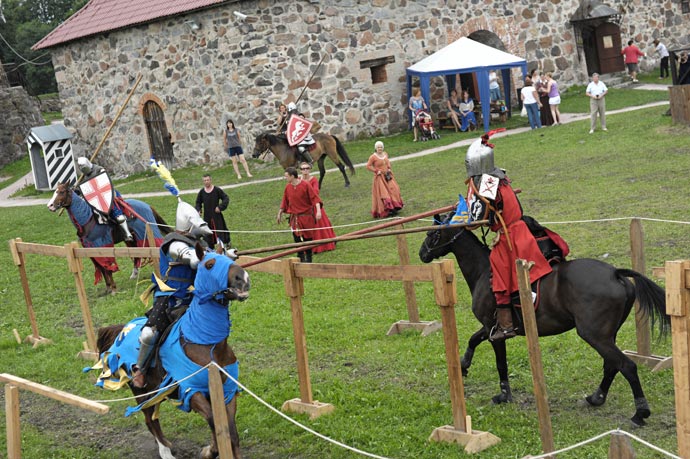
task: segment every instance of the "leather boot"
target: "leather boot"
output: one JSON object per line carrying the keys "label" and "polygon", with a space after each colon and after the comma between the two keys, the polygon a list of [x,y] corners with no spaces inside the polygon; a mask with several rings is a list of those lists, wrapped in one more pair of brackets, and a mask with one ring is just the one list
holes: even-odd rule
{"label": "leather boot", "polygon": [[305,262],[308,263],[312,263],[312,253],[313,253],[311,249],[305,252]]}
{"label": "leather boot", "polygon": [[512,308],[508,305],[500,305],[497,309],[497,323],[492,330],[492,332],[489,338],[492,341],[502,339],[508,339],[517,335],[513,326],[512,317]]}
{"label": "leather boot", "polygon": [[300,162],[307,162],[310,166],[313,165],[313,160],[311,156],[308,152],[306,148],[303,146],[299,146],[298,149],[300,160]]}

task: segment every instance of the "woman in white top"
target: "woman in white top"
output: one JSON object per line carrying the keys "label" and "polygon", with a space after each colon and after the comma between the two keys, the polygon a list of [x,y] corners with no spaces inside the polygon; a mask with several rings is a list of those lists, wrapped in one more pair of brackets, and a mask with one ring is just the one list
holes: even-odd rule
{"label": "woman in white top", "polygon": [[497,77],[495,70],[491,70],[489,74],[489,78],[490,100],[493,102],[501,100],[501,94],[499,85]]}
{"label": "woman in white top", "polygon": [[521,99],[526,109],[531,129],[542,128],[539,110],[541,103],[537,91],[534,87],[530,77],[525,77],[525,85],[521,90]]}

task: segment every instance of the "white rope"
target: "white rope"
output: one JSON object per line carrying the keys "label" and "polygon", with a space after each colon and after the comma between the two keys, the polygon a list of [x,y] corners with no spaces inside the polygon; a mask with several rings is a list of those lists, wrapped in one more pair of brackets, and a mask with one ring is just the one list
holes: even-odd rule
{"label": "white rope", "polygon": [[567,452],[593,442],[613,433],[623,434],[662,454],[674,459],[682,459],[682,458],[653,445],[638,437],[625,431],[618,429],[614,429],[591,438],[565,448],[536,456],[526,456],[532,459],[540,459],[549,458],[562,453]]}
{"label": "white rope", "polygon": [[322,439],[342,448],[349,450],[358,454],[377,459],[388,459],[388,458],[363,451],[350,446],[327,437],[300,423],[275,408],[252,392],[229,374],[222,368],[213,361],[212,364],[216,365],[222,373],[234,382],[244,391],[275,413],[304,430]]}

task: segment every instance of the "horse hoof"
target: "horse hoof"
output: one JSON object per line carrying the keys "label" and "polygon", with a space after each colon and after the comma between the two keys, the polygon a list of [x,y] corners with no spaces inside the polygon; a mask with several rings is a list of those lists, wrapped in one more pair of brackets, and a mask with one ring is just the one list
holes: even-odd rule
{"label": "horse hoof", "polygon": [[210,444],[208,445],[203,448],[202,449],[199,455],[199,459],[213,459],[217,456],[212,453]]}
{"label": "horse hoof", "polygon": [[606,394],[604,394],[599,388],[591,395],[586,397],[586,401],[592,406],[601,406],[605,403],[606,399]]}
{"label": "horse hoof", "polygon": [[344,186],[346,187],[344,188],[349,188],[350,187],[350,183],[346,183]]}
{"label": "horse hoof", "polygon": [[492,398],[492,403],[497,405],[499,404],[512,402],[512,395],[508,394],[502,392]]}
{"label": "horse hoof", "polygon": [[631,418],[631,422],[632,422],[634,427],[642,427],[646,425],[646,421],[641,417],[638,416],[638,414],[636,414]]}

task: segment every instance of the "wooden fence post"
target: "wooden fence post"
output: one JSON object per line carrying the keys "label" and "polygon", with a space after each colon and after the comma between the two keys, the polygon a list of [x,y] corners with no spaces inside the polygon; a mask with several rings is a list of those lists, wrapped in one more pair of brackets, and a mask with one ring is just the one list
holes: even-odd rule
{"label": "wooden fence post", "polygon": [[83,265],[80,259],[75,256],[75,249],[79,248],[76,241],[65,245],[66,255],[69,269],[73,274],[83,319],[87,339],[84,350],[78,353],[78,357],[83,359],[96,361],[98,358],[96,339],[86,292],[82,275]]}
{"label": "wooden fence post", "polygon": [[[624,350],[623,352],[636,363],[645,365],[652,368],[652,371],[657,371],[668,368],[672,368],[673,364],[672,358],[652,355],[651,350],[650,328],[648,315],[641,310],[639,306],[639,301],[635,300],[635,312],[636,334],[637,346],[635,351]],[[630,225],[630,237],[632,269],[640,273],[645,274],[646,270],[644,252],[644,235],[641,220],[638,218],[632,218]]]}
{"label": "wooden fence post", "polygon": [[[420,321],[418,307],[414,285],[413,281],[402,281],[405,294],[408,316],[408,320],[401,320],[391,325],[386,335],[391,335],[400,333],[404,330],[412,328],[421,332],[422,336],[426,336],[441,329],[443,325],[438,321]],[[397,234],[396,239],[400,265],[405,266],[410,264],[410,260],[407,240],[405,234]],[[404,229],[403,224],[396,226],[400,229]]]}
{"label": "wooden fence post", "polygon": [[522,313],[532,374],[533,384],[538,415],[540,435],[542,444],[542,452],[547,453],[555,451],[549,405],[538,337],[538,332],[529,277],[529,271],[534,263],[518,259],[516,263]]}
{"label": "wooden fence post", "polygon": [[[156,247],[156,243],[154,234],[152,228],[151,223],[147,222],[146,225],[146,232],[148,244],[151,247]],[[153,270],[158,278],[161,278],[160,267],[160,263],[158,258],[150,258],[151,262],[153,266]]]}
{"label": "wooden fence post", "polygon": [[608,459],[635,459],[635,453],[630,440],[627,436],[621,433],[615,432],[611,434],[609,450],[608,455]]}
{"label": "wooden fence post", "polygon": [[[52,344],[51,340],[40,336],[37,323],[28,281],[28,277],[26,272],[24,255],[19,249],[17,244],[22,242],[21,238],[17,238],[9,241],[9,245],[13,260],[19,271],[21,284],[23,291],[31,328],[32,330],[32,335],[27,336],[24,341],[32,343],[34,348],[43,344]],[[17,332],[14,336],[18,336]]]}
{"label": "wooden fence post", "polygon": [[685,458],[690,458],[690,317],[688,309],[690,305],[690,259],[680,261],[666,261],[665,266],[666,296],[666,306],[667,314],[671,316],[672,345],[673,349],[675,399],[677,428],[678,456]]}
{"label": "wooden fence post", "polygon": [[454,308],[457,301],[455,270],[453,263],[450,259],[432,263],[432,271],[435,299],[441,310],[443,332],[453,417],[453,426],[448,425],[436,428],[429,437],[429,441],[436,441],[453,442],[464,445],[466,453],[473,453],[481,451],[500,442],[499,438],[490,433],[472,430],[471,419],[466,413],[463,382],[459,356],[456,319]]}
{"label": "wooden fence post", "polygon": [[20,422],[19,388],[11,384],[5,384],[6,415],[7,449],[7,455],[8,459],[21,459],[21,445]]}
{"label": "wooden fence post", "polygon": [[225,459],[233,459],[232,444],[230,437],[230,432],[224,396],[223,384],[221,378],[219,368],[213,361],[207,368],[209,380],[209,387],[212,409],[215,433],[220,458]]}
{"label": "wooden fence post", "polygon": [[304,293],[303,280],[295,275],[295,265],[298,259],[292,258],[283,261],[283,275],[286,292],[290,300],[294,340],[297,360],[298,374],[300,389],[300,398],[284,402],[281,409],[286,411],[309,414],[312,420],[324,414],[334,411],[334,405],[313,400],[308,363],[308,358],[302,305],[301,298]]}

